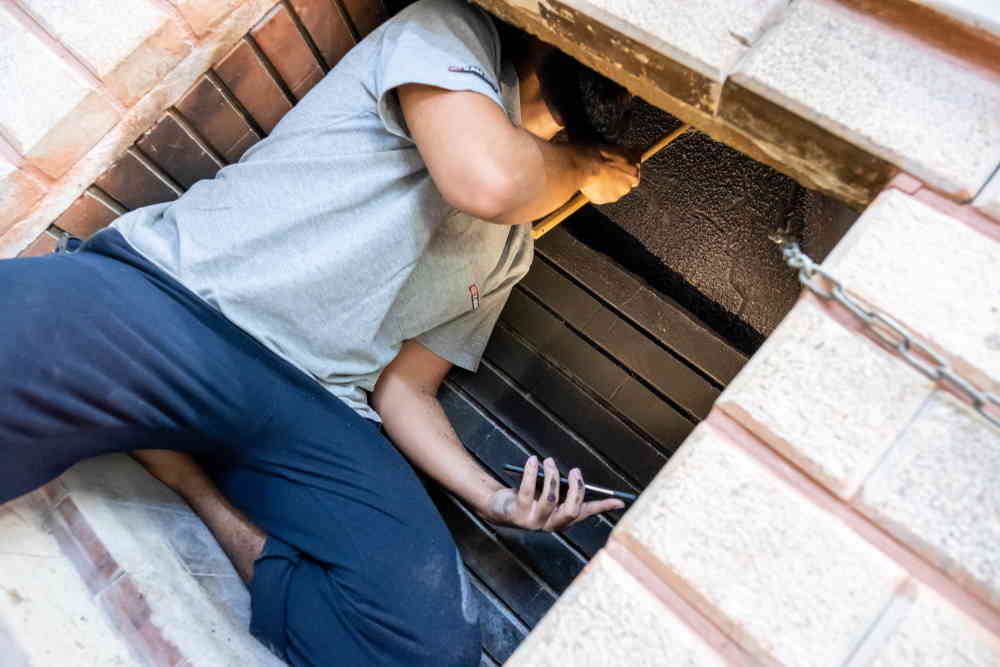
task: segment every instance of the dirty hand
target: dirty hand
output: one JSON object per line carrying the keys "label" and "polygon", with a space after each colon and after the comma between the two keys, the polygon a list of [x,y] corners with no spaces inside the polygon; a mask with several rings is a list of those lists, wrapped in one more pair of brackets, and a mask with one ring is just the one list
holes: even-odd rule
{"label": "dirty hand", "polygon": [[623,508],[624,504],[621,500],[611,499],[584,502],[585,489],[582,474],[578,468],[572,469],[567,477],[569,483],[566,496],[560,504],[560,486],[558,469],[553,459],[546,459],[543,466],[545,475],[540,494],[536,500],[536,484],[539,465],[537,457],[531,456],[526,463],[519,489],[504,488],[494,493],[490,503],[491,512],[488,518],[495,523],[533,530],[550,531],[560,531],[595,514]]}
{"label": "dirty hand", "polygon": [[580,191],[593,204],[605,204],[614,202],[630,192],[640,181],[639,165],[620,148],[606,145],[579,146],[579,159],[586,175]]}

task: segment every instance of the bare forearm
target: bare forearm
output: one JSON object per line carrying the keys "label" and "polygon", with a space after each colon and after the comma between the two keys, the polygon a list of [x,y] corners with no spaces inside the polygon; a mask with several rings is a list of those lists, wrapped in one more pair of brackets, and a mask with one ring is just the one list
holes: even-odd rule
{"label": "bare forearm", "polygon": [[397,396],[385,396],[378,409],[386,432],[411,463],[468,503],[484,518],[491,519],[495,513],[489,505],[494,492],[505,487],[492,477],[472,456],[462,444],[435,396],[425,392],[401,392]]}
{"label": "bare forearm", "polygon": [[263,549],[267,536],[238,509],[229,502],[210,481],[190,488],[180,490],[181,494],[210,530],[225,552],[244,581],[249,584],[253,575],[253,565]]}

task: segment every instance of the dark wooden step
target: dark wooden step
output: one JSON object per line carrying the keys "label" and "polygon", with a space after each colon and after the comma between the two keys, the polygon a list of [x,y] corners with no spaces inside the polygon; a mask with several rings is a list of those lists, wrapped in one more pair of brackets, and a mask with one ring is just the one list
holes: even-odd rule
{"label": "dark wooden step", "polygon": [[494,661],[501,664],[507,660],[530,630],[510,610],[503,601],[470,571],[469,576],[479,607],[480,626],[482,634],[482,644],[484,652]]}
{"label": "dark wooden step", "polygon": [[502,322],[524,339],[546,360],[556,365],[575,381],[606,402],[619,414],[643,432],[666,453],[674,451],[693,428],[694,422],[683,415],[598,350],[525,293],[515,289],[502,315]]}
{"label": "dark wooden step", "polygon": [[681,306],[664,295],[652,290],[639,278],[608,257],[579,242],[565,228],[555,228],[536,243],[536,256],[543,257],[624,317],[631,323],[696,367],[721,386],[727,385],[747,361],[745,356]]}
{"label": "dark wooden step", "polygon": [[[517,481],[503,471],[503,464],[516,462],[523,463],[533,452],[513,435],[503,428],[481,407],[449,380],[439,395],[443,407],[462,441],[485,467],[506,484],[512,485]],[[604,545],[611,530],[611,523],[604,516],[597,516],[578,523],[563,532],[562,536],[587,559]],[[520,534],[520,541],[512,544],[511,549],[522,554],[526,561],[537,563],[539,568],[547,569],[552,547],[543,533],[531,533],[525,532]],[[570,573],[559,571],[550,577],[554,590],[561,590],[585,561],[581,559],[570,568]],[[565,554],[559,561],[571,565],[574,559]],[[525,553],[530,549],[537,549],[536,553]]]}
{"label": "dark wooden step", "polygon": [[655,342],[613,310],[609,308],[543,261],[537,261],[519,286],[530,294],[568,324],[670,401],[698,420],[707,415],[720,392],[716,385],[673,356],[668,349]]}

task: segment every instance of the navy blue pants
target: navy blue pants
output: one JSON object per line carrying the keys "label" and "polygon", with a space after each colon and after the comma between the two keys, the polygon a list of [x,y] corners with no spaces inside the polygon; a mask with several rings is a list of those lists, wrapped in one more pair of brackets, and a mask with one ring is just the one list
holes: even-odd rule
{"label": "navy blue pants", "polygon": [[477,665],[481,647],[475,602],[451,536],[413,469],[373,423],[363,418],[133,251],[116,231],[106,229],[72,253],[0,262],[0,504],[39,487],[82,459],[104,453],[144,448],[175,449],[193,453],[212,472],[221,490],[270,536],[253,570],[251,631],[282,658],[293,665]]}

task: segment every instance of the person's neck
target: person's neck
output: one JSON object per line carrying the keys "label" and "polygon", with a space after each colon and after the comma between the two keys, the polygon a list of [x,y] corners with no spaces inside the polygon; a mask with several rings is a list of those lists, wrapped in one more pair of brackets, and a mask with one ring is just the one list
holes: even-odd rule
{"label": "person's neck", "polygon": [[544,98],[542,92],[541,82],[537,74],[537,67],[540,62],[542,53],[539,49],[529,49],[527,53],[521,54],[512,61],[517,72],[519,91],[521,118],[521,126],[540,139],[549,140],[553,137],[562,129],[561,125],[554,116]]}

